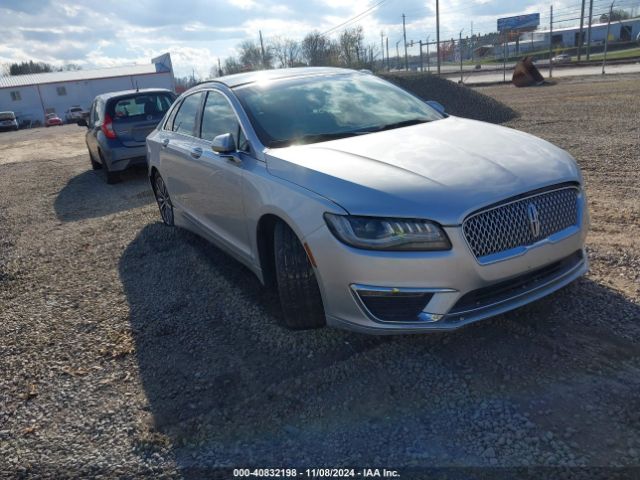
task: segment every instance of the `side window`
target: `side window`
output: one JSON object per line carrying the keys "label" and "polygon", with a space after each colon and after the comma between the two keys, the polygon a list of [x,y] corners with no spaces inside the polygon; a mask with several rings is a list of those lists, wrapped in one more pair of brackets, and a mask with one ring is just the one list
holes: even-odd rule
{"label": "side window", "polygon": [[194,136],[197,117],[203,92],[200,92],[186,97],[180,106],[178,111],[174,118],[172,130],[175,132],[184,134]]}
{"label": "side window", "polygon": [[99,120],[98,109],[99,102],[94,102],[92,106],[91,113],[91,121],[94,125],[99,122],[97,121]]}
{"label": "side window", "polygon": [[201,133],[200,137],[205,140],[211,141],[218,135],[229,133],[233,134],[235,141],[239,144],[238,131],[239,133],[239,124],[235,113],[226,98],[220,93],[211,90],[208,94],[203,113]]}

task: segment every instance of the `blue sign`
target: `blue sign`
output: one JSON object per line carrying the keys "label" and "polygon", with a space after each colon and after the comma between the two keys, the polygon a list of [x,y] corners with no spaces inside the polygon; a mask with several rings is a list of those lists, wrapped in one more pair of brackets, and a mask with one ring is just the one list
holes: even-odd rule
{"label": "blue sign", "polygon": [[540,25],[540,16],[539,12],[534,14],[530,14],[511,17],[501,18],[497,20],[497,27],[499,32],[511,30],[532,29]]}

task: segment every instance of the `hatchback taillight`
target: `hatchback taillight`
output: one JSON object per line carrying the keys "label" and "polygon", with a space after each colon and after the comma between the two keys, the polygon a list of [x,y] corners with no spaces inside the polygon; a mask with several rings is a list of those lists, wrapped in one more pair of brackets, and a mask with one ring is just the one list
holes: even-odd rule
{"label": "hatchback taillight", "polygon": [[116,138],[116,134],[113,128],[113,123],[111,118],[109,114],[105,114],[104,122],[103,123],[101,129],[105,136],[110,139],[114,139]]}

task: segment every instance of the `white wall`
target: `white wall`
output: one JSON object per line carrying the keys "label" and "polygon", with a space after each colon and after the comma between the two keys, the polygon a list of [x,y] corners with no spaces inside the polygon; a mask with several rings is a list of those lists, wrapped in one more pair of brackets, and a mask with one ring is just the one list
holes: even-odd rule
{"label": "white wall", "polygon": [[[0,89],[0,111],[13,111],[17,116],[19,121],[23,118],[28,118],[43,121],[43,116],[41,104],[36,86],[26,86],[24,87],[13,87]],[[13,101],[11,97],[11,92],[20,92],[21,100],[17,101]]]}

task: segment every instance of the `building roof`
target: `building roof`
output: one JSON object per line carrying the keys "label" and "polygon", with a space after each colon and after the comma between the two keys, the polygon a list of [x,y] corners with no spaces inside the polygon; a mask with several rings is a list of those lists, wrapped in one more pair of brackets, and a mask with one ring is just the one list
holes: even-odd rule
{"label": "building roof", "polygon": [[212,81],[222,83],[231,88],[260,81],[267,81],[279,79],[321,75],[332,75],[339,74],[354,73],[354,70],[328,67],[299,67],[295,68],[291,68],[267,70],[249,72],[230,75],[219,77]]}
{"label": "building roof", "polygon": [[20,87],[25,86],[56,83],[82,81],[106,78],[128,76],[154,73],[166,71],[171,71],[170,68],[166,68],[163,64],[154,62],[144,65],[137,65],[97,69],[56,72],[7,76],[0,76],[0,88]]}

